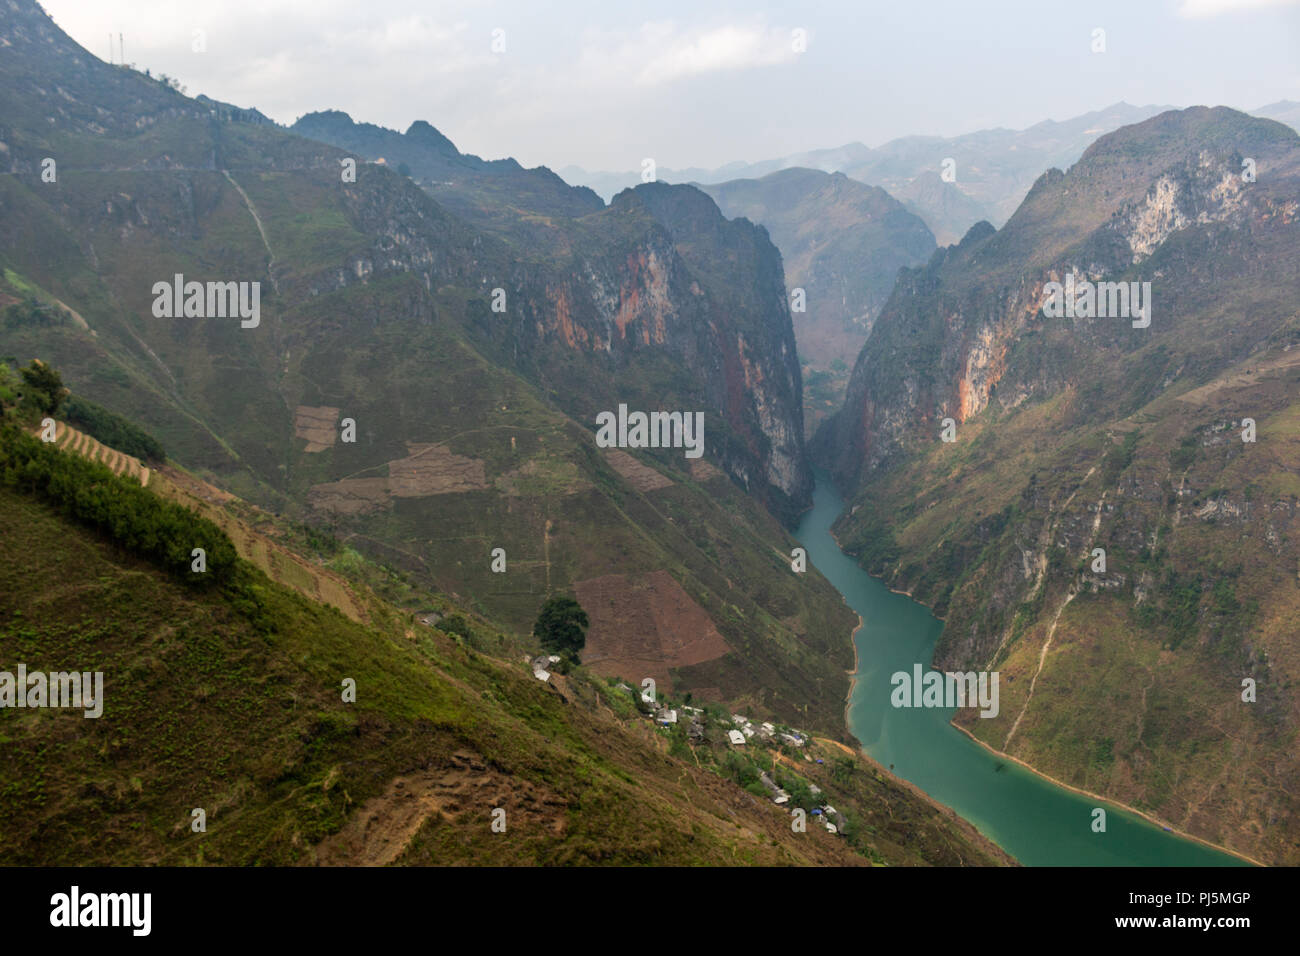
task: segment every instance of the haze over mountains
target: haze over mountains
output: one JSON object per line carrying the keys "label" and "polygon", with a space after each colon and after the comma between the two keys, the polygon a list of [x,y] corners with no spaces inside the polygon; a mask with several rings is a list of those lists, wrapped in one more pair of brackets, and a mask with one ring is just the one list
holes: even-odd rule
{"label": "haze over mountains", "polygon": [[[936,667],[1004,675],[996,718],[954,717],[982,742],[1066,783],[1268,864],[1299,861],[1300,484],[1300,142],[1290,101],[1257,110],[1115,106],[1062,122],[803,153],[762,163],[630,177],[552,170],[463,153],[428,117],[399,133],[333,108],[305,114],[290,127],[88,54],[31,0],[11,0],[0,11],[0,602],[0,651],[54,667],[68,647],[105,669],[120,707],[100,731],[4,709],[4,733],[27,782],[0,801],[0,829],[25,835],[0,849],[18,862],[262,863],[997,864],[1011,861],[976,830],[860,754],[845,725],[857,616],[791,537],[825,468],[846,497],[837,540],[862,566],[945,619]],[[539,655],[538,608],[557,594],[574,596],[590,620],[579,663]],[[175,812],[198,789],[221,810],[211,845],[190,842]],[[34,385],[61,373],[84,417],[47,424]],[[474,814],[501,801],[531,829],[522,843],[490,842]],[[801,843],[779,795],[842,819]],[[177,534],[204,534],[215,573],[197,582]],[[253,315],[205,309],[227,285],[256,293]],[[193,770],[192,724],[210,739],[211,766]],[[362,707],[339,709],[343,678],[357,678]],[[636,441],[627,413],[665,416]],[[620,420],[618,448],[598,439],[603,416]],[[694,448],[670,418],[704,424]],[[48,858],[34,833],[62,841]],[[1076,310],[1076,288],[1101,290]],[[1046,304],[1055,283],[1069,308]]]}
{"label": "haze over mountains", "polygon": [[801,361],[805,364],[805,425],[811,432],[830,411],[842,402],[849,363],[865,341],[874,320],[892,290],[899,268],[922,264],[935,251],[935,239],[924,223],[881,188],[864,185],[839,173],[824,173],[801,167],[766,174],[760,179],[742,179],[703,187],[727,217],[743,217],[763,225],[781,251]]}
{"label": "haze over mountains", "polygon": [[[1100,135],[1169,110],[1172,106],[1134,106],[1123,102],[1062,121],[1046,120],[1022,130],[991,129],[950,137],[916,135],[892,140],[872,149],[857,141],[837,148],[814,149],[760,162],[733,162],[714,169],[658,167],[657,176],[661,181],[712,184],[741,179],[757,179],[776,171],[796,167],[842,173],[865,184],[882,187],[923,219],[941,246],[956,243],[976,221],[985,220],[999,227],[1010,217],[1039,175],[1047,168],[1069,168]],[[571,184],[588,186],[606,198],[641,181],[639,170],[623,172],[592,172],[573,165],[557,170]],[[1274,118],[1294,127],[1300,126],[1300,103],[1281,101],[1254,111],[1252,115]],[[942,179],[944,160],[955,160],[954,180]]]}

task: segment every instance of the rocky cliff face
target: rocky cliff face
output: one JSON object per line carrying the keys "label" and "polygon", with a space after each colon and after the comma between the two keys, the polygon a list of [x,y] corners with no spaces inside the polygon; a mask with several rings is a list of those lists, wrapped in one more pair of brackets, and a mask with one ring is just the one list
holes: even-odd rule
{"label": "rocky cliff face", "polygon": [[692,187],[648,184],[620,195],[608,209],[565,225],[565,242],[552,248],[549,256],[522,260],[503,241],[477,233],[389,171],[370,168],[342,192],[345,210],[358,231],[379,238],[349,254],[340,265],[299,279],[314,296],[402,272],[416,273],[430,291],[451,283],[477,291],[465,312],[467,328],[489,352],[547,389],[562,408],[594,426],[596,414],[627,404],[630,410],[704,411],[706,456],[783,520],[790,521],[810,502],[812,480],[804,446],[800,376],[780,257],[764,231],[745,220],[726,221],[709,198]]}
{"label": "rocky cliff face", "polygon": [[[1300,367],[1300,138],[1286,127],[1221,108],[1165,114],[1102,138],[1070,171],[1045,173],[1002,231],[982,224],[920,269],[905,271],[858,360],[844,410],[816,436],[814,451],[852,494],[851,512],[836,525],[841,542],[871,570],[932,607],[946,621],[933,663],[943,669],[1000,670],[1004,695],[998,719],[963,721],[979,738],[1079,787],[1115,796],[1201,835],[1273,861],[1293,860],[1300,806],[1290,795],[1300,779],[1293,743],[1300,721],[1295,614],[1300,541],[1295,473],[1300,467],[1295,428]],[[1247,683],[1270,690],[1247,703],[1241,692]],[[1118,284],[1141,297],[1124,312]],[[1253,786],[1258,779],[1291,781],[1279,790]]]}
{"label": "rocky cliff face", "polygon": [[682,343],[681,357],[699,380],[706,383],[710,403],[724,411],[727,425],[759,461],[748,484],[764,482],[786,499],[785,505],[800,510],[809,504],[813,479],[805,456],[801,399],[802,383],[781,257],[764,229],[743,218],[727,221],[710,198],[693,187],[648,184],[615,198],[614,205],[639,203],[667,231],[685,269],[692,275],[690,295],[706,309],[703,324],[691,323],[691,341]]}
{"label": "rocky cliff face", "polygon": [[[607,209],[590,190],[569,187],[544,168],[524,170],[511,160],[489,162],[462,153],[428,124],[418,122],[405,134],[353,122],[344,113],[305,116],[293,130],[369,156],[384,156],[389,173],[399,157],[435,203],[421,204],[410,191],[347,189],[350,214],[362,232],[385,234],[384,246],[331,273],[323,284],[332,287],[392,270],[416,271],[430,289],[450,283],[476,289],[483,298],[468,309],[469,328],[494,354],[549,390],[560,405],[586,422],[624,402],[631,410],[704,411],[707,456],[787,523],[809,504],[812,482],[804,447],[800,374],[780,255],[763,230],[743,219],[726,220],[710,198],[693,187],[648,183],[620,194]],[[497,288],[503,292],[496,312],[490,307]],[[372,182],[382,171],[367,170]]]}
{"label": "rocky cliff face", "polygon": [[810,432],[842,405],[852,363],[891,292],[900,267],[922,265],[935,250],[935,240],[925,223],[882,189],[853,180],[841,173],[826,173],[814,169],[794,168],[775,172],[758,179],[741,179],[700,188],[713,197],[727,217],[744,217],[765,227],[782,254],[804,381],[805,428]]}
{"label": "rocky cliff face", "polygon": [[[552,389],[558,401],[585,421],[624,402],[632,409],[705,411],[707,456],[787,522],[810,503],[812,480],[804,449],[800,375],[780,256],[763,230],[744,220],[727,221],[708,197],[692,187],[647,184],[620,194],[607,210],[573,223],[565,255],[549,262],[513,266],[508,270],[507,302],[517,288],[521,303],[503,323],[481,312],[477,331]],[[581,387],[573,380],[574,358],[587,368]]]}
{"label": "rocky cliff face", "polygon": [[[1189,299],[1189,284],[1216,270],[1215,262],[1197,263],[1199,276],[1179,276],[1192,250],[1171,247],[1163,257],[1153,254],[1179,232],[1216,226],[1224,240],[1282,224],[1294,215],[1293,201],[1277,191],[1279,174],[1291,174],[1295,160],[1290,130],[1228,110],[1195,109],[1161,116],[1100,139],[1068,173],[1045,172],[1003,231],[977,223],[957,246],[938,251],[926,266],[904,273],[855,367],[844,409],[827,427],[817,446],[838,480],[853,487],[893,457],[937,439],[941,420],[951,418],[959,425],[986,408],[997,392],[999,408],[1010,408],[1060,392],[1108,350],[1128,354],[1169,333]],[[1042,313],[1045,287],[1072,274],[1077,282],[1152,282],[1155,331],[1134,328],[1123,318],[1091,317],[1072,322],[1066,355],[1046,356],[1029,347],[1010,360],[1024,337],[1044,331],[1051,320]],[[1273,163],[1273,184],[1243,181],[1243,163]],[[1229,351],[1238,357],[1256,343],[1237,336]]]}

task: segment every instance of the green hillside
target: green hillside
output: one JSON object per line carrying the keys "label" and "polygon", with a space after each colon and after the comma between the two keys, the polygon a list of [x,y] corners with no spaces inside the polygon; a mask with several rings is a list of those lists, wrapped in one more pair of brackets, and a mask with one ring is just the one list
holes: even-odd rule
{"label": "green hillside", "polygon": [[[647,575],[668,574],[690,601],[657,605],[652,645],[677,641],[676,615],[700,610],[725,643],[706,659],[651,648],[648,663],[672,689],[731,704],[745,703],[841,739],[853,616],[820,575],[792,573],[787,525],[810,487],[799,413],[799,372],[777,252],[758,229],[724,220],[707,198],[686,186],[630,193],[609,208],[559,224],[544,248],[529,239],[537,212],[496,203],[487,232],[450,211],[393,168],[361,162],[354,183],[341,175],[345,153],[87,56],[30,2],[0,13],[0,33],[13,45],[0,69],[9,175],[0,176],[2,304],[43,303],[50,309],[0,326],[0,355],[21,364],[38,355],[63,371],[79,397],[136,424],[175,462],[230,494],[338,537],[358,552],[405,569],[427,587],[522,631],[546,594],[621,575],[609,619],[640,605]],[[705,411],[707,455],[691,462],[677,448],[612,457],[594,446],[594,414],[624,402],[633,408]],[[261,283],[258,321],[158,317],[153,288],[179,274],[187,281]],[[489,163],[480,170],[494,189],[506,189],[516,176]],[[564,197],[568,188],[531,173],[522,178]],[[44,156],[57,158],[57,180],[45,183],[39,171]],[[507,313],[491,311],[496,288],[508,291]],[[509,208],[521,231],[508,236],[500,218]],[[506,553],[506,573],[490,571],[495,548]],[[342,439],[347,419],[355,423],[355,443]],[[61,95],[47,96],[58,72]]]}
{"label": "green hillside", "polygon": [[[791,830],[788,813],[705,768],[716,761],[707,745],[676,757],[618,689],[582,670],[541,683],[527,669],[473,649],[491,643],[514,652],[520,644],[463,614],[450,613],[434,628],[372,595],[368,623],[360,624],[267,578],[256,566],[235,557],[228,538],[207,521],[126,479],[8,427],[0,437],[0,649],[5,669],[103,672],[102,714],[89,720],[76,710],[3,708],[0,723],[8,766],[0,806],[0,859],[9,864],[677,864],[1005,863],[1005,856],[937,807],[893,783],[862,757],[837,764],[835,794],[862,824],[851,837]],[[201,580],[170,552],[151,550],[140,530],[167,526],[205,535],[212,562]],[[119,509],[119,518],[105,525],[86,503]],[[505,810],[505,832],[490,828],[497,809]],[[195,828],[195,808],[205,812],[202,833]]]}

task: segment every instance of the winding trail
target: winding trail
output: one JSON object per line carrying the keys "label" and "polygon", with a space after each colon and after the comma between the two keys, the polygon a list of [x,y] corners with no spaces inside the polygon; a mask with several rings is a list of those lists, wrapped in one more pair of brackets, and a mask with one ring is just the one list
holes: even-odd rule
{"label": "winding trail", "polygon": [[[1048,629],[1040,655],[1038,666],[1031,681],[1029,691],[1022,707],[1007,735],[1001,749],[1008,752],[1013,738],[1030,705],[1038,677],[1042,672],[1059,621],[1064,610],[1080,591],[1077,583],[1070,587],[1065,598],[1058,608]],[[1095,544],[1102,517],[1104,504],[1108,492],[1104,490],[1097,504],[1091,531],[1091,538],[1084,555],[1090,555]],[[1070,495],[1061,510],[1068,506],[1077,493],[1077,488],[1075,493]],[[1084,481],[1094,473],[1095,467],[1090,469]]]}
{"label": "winding trail", "polygon": [[227,170],[222,169],[222,173],[239,194],[254,221],[269,257],[267,267],[268,275],[274,291],[278,294],[280,290],[274,273],[275,256],[270,246],[264,226],[255,206],[247,194]]}
{"label": "winding trail", "polygon": [[1072,587],[1064,600],[1058,608],[1049,629],[1041,651],[1038,666],[1032,679],[1028,694],[1020,712],[1009,731],[1002,746],[1003,751],[1007,750],[1028,708],[1033,696],[1037,678],[1041,674],[1049,650],[1051,646],[1053,636],[1060,618],[1065,609],[1078,593],[1076,589]]}

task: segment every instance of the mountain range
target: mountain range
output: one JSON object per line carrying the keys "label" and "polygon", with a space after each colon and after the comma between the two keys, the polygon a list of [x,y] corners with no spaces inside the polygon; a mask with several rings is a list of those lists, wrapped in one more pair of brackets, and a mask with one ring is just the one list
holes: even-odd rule
{"label": "mountain range", "polygon": [[[643,185],[606,204],[542,171],[463,156],[425,123],[396,135],[329,113],[302,121],[299,132],[382,142],[384,163],[278,127],[255,110],[185,96],[169,81],[101,62],[77,45],[32,0],[13,0],[0,11],[0,269],[1,648],[6,665],[103,671],[104,720],[3,709],[11,787],[0,805],[3,859],[12,863],[878,863],[1011,862],[969,826],[843,745],[853,615],[818,572],[792,573],[788,524],[810,497],[796,355],[780,257],[761,228],[724,218],[709,197],[689,186]],[[597,445],[598,415],[624,407],[703,415],[702,450]],[[589,610],[584,665],[567,674],[541,672],[531,626],[547,596],[569,592]],[[71,386],[80,428],[61,420],[50,446],[31,384],[14,373],[27,361]],[[836,800],[840,825],[803,838],[759,778],[813,807]],[[727,734],[740,721],[770,721],[798,743],[737,753]],[[227,284],[243,312],[204,309]],[[518,838],[498,840],[486,824],[497,808]],[[691,705],[694,719],[662,726],[654,714]],[[645,678],[658,683],[652,708],[637,701]],[[191,565],[192,540],[206,543],[207,567]],[[206,837],[191,826],[194,807],[207,814]]]}
{"label": "mountain range", "polygon": [[[853,496],[836,534],[867,568],[946,619],[935,666],[1000,670],[1005,688],[999,718],[963,722],[979,739],[1079,788],[1113,797],[1207,838],[1275,862],[1296,862],[1300,771],[1294,746],[1300,714],[1294,692],[1300,600],[1296,408],[1300,347],[1300,135],[1285,125],[1224,108],[1170,111],[1101,137],[1069,171],[1047,170],[1002,230],[983,223],[919,268],[905,269],[854,366],[844,407],[818,432],[814,452]],[[1074,288],[1096,290],[1096,309],[1063,299]]]}
{"label": "mountain range", "polygon": [[[32,0],[10,0],[0,11],[0,671],[15,660],[54,671],[69,655],[104,673],[113,709],[87,729],[76,715],[0,711],[15,772],[0,807],[1,859],[20,863],[999,864],[1013,862],[970,825],[864,756],[845,726],[857,615],[816,567],[800,567],[795,529],[825,468],[847,500],[834,534],[860,565],[943,619],[936,668],[1001,673],[1002,703],[992,719],[953,718],[974,739],[1076,789],[1133,807],[1195,836],[1274,865],[1300,862],[1299,659],[1300,138],[1288,100],[1257,110],[1115,106],[1064,122],[814,151],[762,163],[634,175],[555,171],[466,154],[427,120],[397,132],[327,109],[288,126],[88,54]],[[555,595],[573,596],[588,618],[580,658],[547,657],[538,610]],[[793,833],[780,797],[826,813],[812,841]],[[483,821],[502,808],[525,838],[497,841]],[[194,840],[188,814],[201,805],[214,822],[209,840]],[[197,578],[191,541],[212,559]]]}
{"label": "mountain range", "polygon": [[[776,171],[796,167],[843,173],[850,178],[884,189],[924,220],[941,246],[955,243],[980,219],[999,227],[1008,220],[1044,169],[1070,167],[1099,136],[1174,108],[1169,106],[1135,106],[1123,102],[1062,121],[1046,120],[1022,130],[990,129],[954,136],[906,136],[872,148],[857,141],[837,148],[816,149],[753,163],[736,161],[716,168],[657,169],[658,178],[664,181],[714,184],[740,179],[758,179]],[[639,172],[589,172],[577,166],[566,166],[557,171],[567,182],[590,187],[604,197],[639,182]],[[1271,118],[1300,129],[1300,103],[1281,101],[1255,110],[1252,115]],[[951,179],[944,178],[946,160],[952,159]]]}
{"label": "mountain range", "polygon": [[[456,214],[395,169],[183,96],[163,82],[102,63],[71,42],[35,4],[23,3],[5,13],[6,58],[0,66],[5,172],[0,181],[6,299],[62,303],[75,318],[52,327],[15,324],[4,332],[3,354],[52,363],[83,395],[147,427],[185,467],[255,505],[314,524],[376,559],[418,575],[428,587],[473,603],[503,626],[526,631],[546,594],[565,587],[608,596],[591,632],[606,671],[621,668],[706,699],[745,700],[839,738],[851,651],[840,638],[853,618],[827,582],[790,573],[787,523],[806,505],[812,480],[803,446],[799,371],[779,256],[760,228],[723,218],[709,198],[688,186],[647,185],[576,219],[552,208],[526,209],[538,194],[524,188],[511,204],[462,197],[477,213]],[[599,450],[594,441],[597,415],[620,407],[704,414],[704,456],[689,459],[682,448]],[[261,321],[171,319],[156,315],[154,287],[180,274],[187,281],[260,282]],[[506,163],[482,171],[476,197],[530,176],[579,213],[590,195]],[[677,619],[682,614],[705,616],[717,631],[704,650],[679,647]],[[626,606],[661,608],[627,631],[619,622]],[[445,155],[445,144],[416,128],[417,148]],[[509,214],[521,222],[513,239],[491,224]],[[39,178],[46,156],[57,158],[57,181]],[[490,569],[496,548],[505,550],[507,572]]]}

